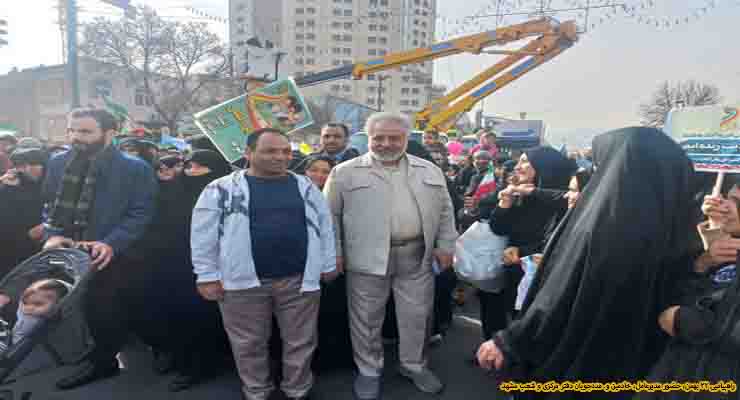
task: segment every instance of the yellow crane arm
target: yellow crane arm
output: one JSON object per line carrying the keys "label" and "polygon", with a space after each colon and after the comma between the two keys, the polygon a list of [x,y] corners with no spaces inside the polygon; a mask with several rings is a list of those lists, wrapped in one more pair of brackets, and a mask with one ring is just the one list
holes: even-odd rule
{"label": "yellow crane arm", "polygon": [[[560,25],[556,35],[546,34],[531,42],[518,51],[515,51],[495,65],[487,69],[448,94],[432,102],[415,115],[416,129],[428,131],[444,131],[453,125],[458,116],[471,110],[479,101],[558,55],[571,46],[577,38],[575,22],[570,21]],[[504,74],[474,91],[470,92],[492,78],[504,72]],[[505,71],[516,63],[515,67]],[[459,98],[468,93],[467,97]]]}
{"label": "yellow crane arm", "polygon": [[447,41],[433,44],[428,47],[393,53],[386,56],[300,77],[295,79],[296,84],[301,87],[314,85],[337,79],[344,79],[348,78],[361,79],[368,74],[399,67],[405,65],[423,62],[461,53],[468,53],[479,54],[488,47],[502,45],[539,35],[553,33],[557,30],[558,24],[555,20],[548,18],[542,18],[475,34],[465,36]]}

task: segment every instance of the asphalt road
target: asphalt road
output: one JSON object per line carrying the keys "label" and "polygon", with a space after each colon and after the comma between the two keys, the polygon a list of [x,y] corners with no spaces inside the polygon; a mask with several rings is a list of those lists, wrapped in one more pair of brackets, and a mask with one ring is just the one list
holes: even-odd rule
{"label": "asphalt road", "polygon": [[[94,399],[127,400],[131,399],[142,400],[166,399],[179,400],[210,399],[241,399],[239,379],[234,371],[229,371],[220,377],[179,393],[170,393],[166,386],[173,376],[158,376],[152,373],[150,356],[146,350],[140,347],[131,347],[124,351],[127,367],[119,376],[69,391],[58,391],[53,387],[56,381],[72,371],[74,367],[49,368],[41,371],[23,371],[28,376],[22,376],[12,383],[0,386],[0,400],[12,399],[37,400]],[[443,343],[430,349],[430,366],[446,384],[445,391],[439,395],[430,395],[419,392],[411,383],[396,372],[397,359],[396,352],[392,345],[386,347],[386,369],[383,392],[383,400],[419,400],[426,399],[449,400],[455,399],[478,400],[493,400],[507,398],[496,390],[496,384],[490,376],[470,363],[474,349],[480,342],[480,328],[469,318],[464,317],[461,310]],[[346,370],[319,376],[311,396],[313,400],[352,399],[352,386],[354,371]],[[470,315],[474,305],[469,305],[466,314]],[[471,296],[471,301],[475,302],[475,298]]]}

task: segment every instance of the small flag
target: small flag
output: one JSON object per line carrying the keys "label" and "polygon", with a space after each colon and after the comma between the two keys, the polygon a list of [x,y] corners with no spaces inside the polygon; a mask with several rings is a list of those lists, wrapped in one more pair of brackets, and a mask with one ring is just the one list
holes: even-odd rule
{"label": "small flag", "polygon": [[120,104],[116,103],[108,96],[104,96],[105,107],[107,111],[108,111],[112,114],[121,122],[129,120],[129,115],[128,111],[126,107]]}

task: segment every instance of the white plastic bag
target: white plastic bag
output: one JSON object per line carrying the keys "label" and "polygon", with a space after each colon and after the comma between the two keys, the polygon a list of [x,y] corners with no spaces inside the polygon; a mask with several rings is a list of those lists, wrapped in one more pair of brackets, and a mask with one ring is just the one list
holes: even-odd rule
{"label": "white plastic bag", "polygon": [[505,237],[496,235],[492,232],[488,223],[477,221],[457,239],[456,246],[454,269],[461,279],[476,286],[480,283],[493,281],[504,276],[505,270],[503,264],[503,254],[509,240]]}
{"label": "white plastic bag", "polygon": [[530,288],[534,278],[537,269],[537,265],[535,261],[531,256],[521,258],[521,265],[524,271],[524,275],[521,280],[517,289],[517,295],[515,303],[515,310],[519,311],[522,309],[523,303]]}

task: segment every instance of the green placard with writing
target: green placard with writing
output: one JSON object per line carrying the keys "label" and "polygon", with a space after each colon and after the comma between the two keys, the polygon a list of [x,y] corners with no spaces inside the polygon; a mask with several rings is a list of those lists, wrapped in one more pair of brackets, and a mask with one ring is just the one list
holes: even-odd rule
{"label": "green placard with writing", "polygon": [[195,123],[209,138],[229,162],[234,162],[242,157],[246,143],[246,136],[259,129],[270,127],[279,129],[289,134],[294,131],[310,126],[314,121],[310,111],[292,79],[278,81],[195,114],[194,119]]}

